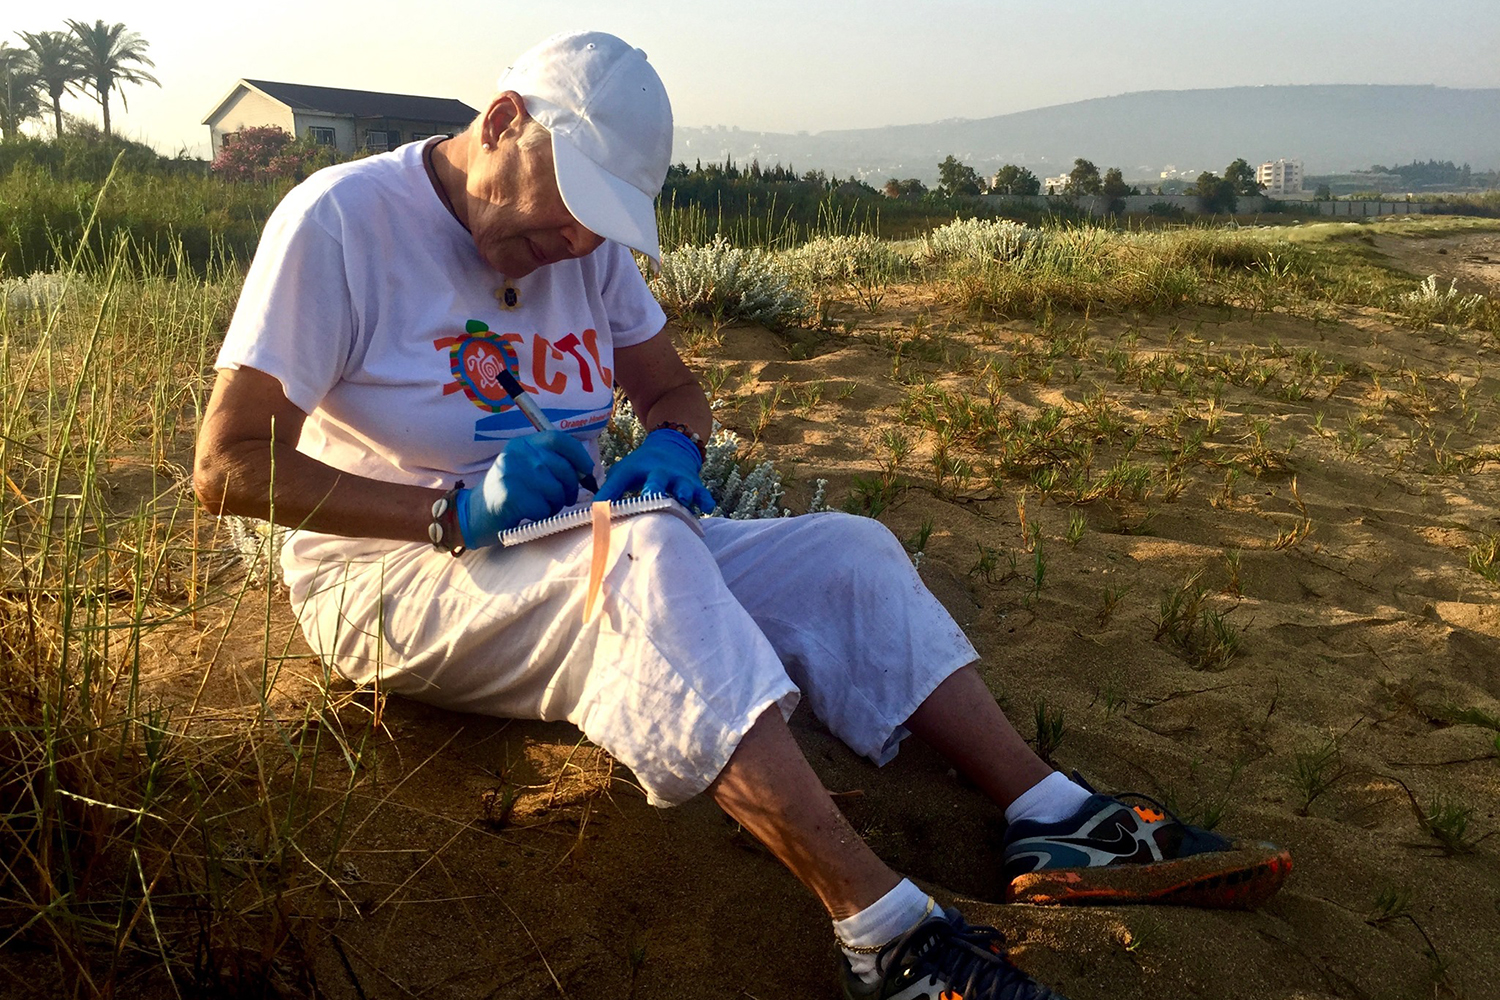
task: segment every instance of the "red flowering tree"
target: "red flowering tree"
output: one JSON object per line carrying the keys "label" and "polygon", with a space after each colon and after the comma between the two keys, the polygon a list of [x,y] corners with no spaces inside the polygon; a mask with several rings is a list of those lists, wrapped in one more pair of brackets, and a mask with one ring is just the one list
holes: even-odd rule
{"label": "red flowering tree", "polygon": [[285,178],[300,180],[313,171],[334,161],[332,147],[318,145],[309,140],[296,140],[284,130],[275,126],[246,127],[227,140],[210,166],[214,172],[230,180],[245,181]]}

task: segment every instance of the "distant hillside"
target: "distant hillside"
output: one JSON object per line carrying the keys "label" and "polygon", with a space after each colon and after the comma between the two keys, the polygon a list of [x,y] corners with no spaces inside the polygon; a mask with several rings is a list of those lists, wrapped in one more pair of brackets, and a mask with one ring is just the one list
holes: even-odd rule
{"label": "distant hillside", "polygon": [[724,127],[677,128],[673,159],[684,162],[758,159],[766,165],[776,162],[879,182],[891,176],[936,180],[936,164],[950,152],[985,174],[1010,161],[1040,172],[1063,172],[1077,156],[1088,157],[1100,166],[1121,166],[1129,178],[1153,177],[1169,164],[1181,170],[1220,170],[1238,156],[1255,163],[1280,157],[1302,160],[1309,173],[1333,173],[1388,163],[1433,158],[1471,164],[1476,170],[1500,167],[1500,89],[1457,89],[1422,86],[1329,85],[1244,87],[1204,90],[1136,92],[987,118],[803,134],[756,133]]}

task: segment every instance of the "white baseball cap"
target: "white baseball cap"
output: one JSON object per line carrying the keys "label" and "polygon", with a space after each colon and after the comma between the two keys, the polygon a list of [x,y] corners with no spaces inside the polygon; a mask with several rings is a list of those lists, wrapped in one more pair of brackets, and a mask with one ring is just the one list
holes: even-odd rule
{"label": "white baseball cap", "polygon": [[521,55],[498,81],[499,91],[515,91],[523,97],[528,113],[551,134],[557,184],[568,211],[590,231],[648,255],[659,269],[661,256],[654,204],[670,164],[672,145],[672,114],[665,88],[643,51],[608,33],[587,31],[555,34]]}

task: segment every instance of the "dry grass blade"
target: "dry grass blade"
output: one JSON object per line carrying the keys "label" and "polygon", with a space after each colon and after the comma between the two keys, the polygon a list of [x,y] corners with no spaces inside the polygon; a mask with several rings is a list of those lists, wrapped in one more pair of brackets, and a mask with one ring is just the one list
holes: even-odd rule
{"label": "dry grass blade", "polygon": [[565,997],[568,995],[557,977],[535,937],[524,922],[508,902],[502,900],[502,902],[528,937],[552,980],[560,996]]}

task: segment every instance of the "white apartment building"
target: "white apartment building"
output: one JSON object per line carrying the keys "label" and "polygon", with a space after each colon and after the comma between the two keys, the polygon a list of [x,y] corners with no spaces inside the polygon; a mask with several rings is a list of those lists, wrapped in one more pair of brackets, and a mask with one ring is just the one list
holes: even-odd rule
{"label": "white apartment building", "polygon": [[1279,159],[1273,162],[1267,162],[1260,165],[1257,172],[1257,180],[1265,189],[1267,195],[1287,195],[1300,193],[1304,188],[1304,172],[1302,162]]}
{"label": "white apartment building", "polygon": [[1047,177],[1043,180],[1042,187],[1042,193],[1051,195],[1055,194],[1059,195],[1064,193],[1066,187],[1070,179],[1070,175],[1066,174],[1062,174],[1054,177]]}

